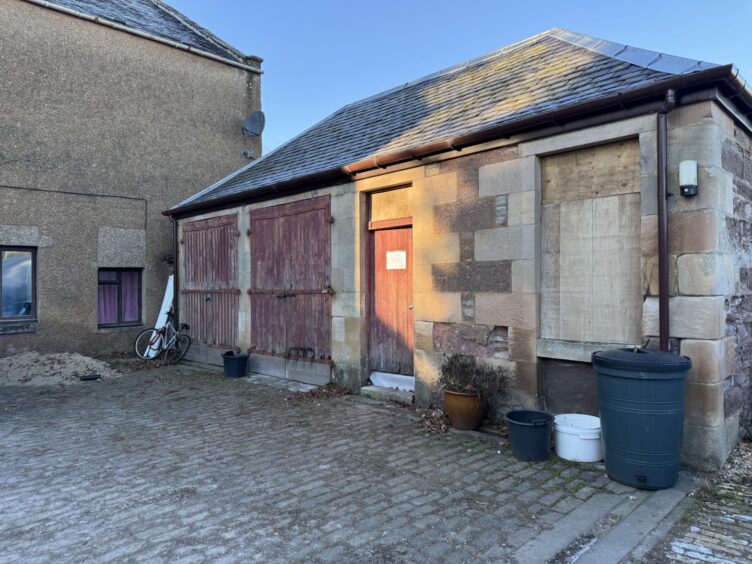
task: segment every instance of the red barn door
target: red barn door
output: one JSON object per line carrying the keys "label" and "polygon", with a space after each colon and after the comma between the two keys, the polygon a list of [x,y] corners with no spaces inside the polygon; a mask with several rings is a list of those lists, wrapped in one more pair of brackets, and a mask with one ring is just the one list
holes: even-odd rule
{"label": "red barn door", "polygon": [[196,343],[212,347],[235,348],[238,343],[238,312],[240,291],[238,286],[237,251],[238,238],[237,215],[230,214],[210,219],[187,222],[182,226],[184,266],[181,292],[182,300],[181,319],[189,324],[191,337]]}
{"label": "red barn door", "polygon": [[407,227],[373,231],[373,269],[371,299],[369,358],[371,370],[406,375],[413,375],[413,358],[414,338],[412,300],[412,227]]}
{"label": "red barn door", "polygon": [[251,368],[265,373],[318,383],[328,382],[331,350],[331,298],[330,277],[331,247],[330,200],[328,195],[292,203],[251,211],[251,341],[254,354]]}

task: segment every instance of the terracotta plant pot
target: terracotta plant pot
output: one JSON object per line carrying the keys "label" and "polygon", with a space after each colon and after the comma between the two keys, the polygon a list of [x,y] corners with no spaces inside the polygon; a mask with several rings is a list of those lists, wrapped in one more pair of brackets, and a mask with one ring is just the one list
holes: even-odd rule
{"label": "terracotta plant pot", "polygon": [[460,430],[475,430],[479,428],[485,418],[486,410],[486,401],[478,396],[476,392],[457,392],[446,390],[444,392],[444,408],[452,426],[453,427]]}

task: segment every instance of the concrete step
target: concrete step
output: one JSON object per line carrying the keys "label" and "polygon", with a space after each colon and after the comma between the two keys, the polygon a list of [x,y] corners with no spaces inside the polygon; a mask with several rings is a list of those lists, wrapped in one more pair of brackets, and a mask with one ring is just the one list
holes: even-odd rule
{"label": "concrete step", "polygon": [[645,543],[656,529],[663,524],[666,518],[686,497],[693,488],[693,481],[687,476],[682,476],[673,488],[656,491],[651,494],[620,522],[601,538],[577,561],[581,564],[599,564],[605,562],[620,562],[641,545]]}
{"label": "concrete step", "polygon": [[623,501],[620,496],[603,493],[594,495],[579,507],[560,520],[551,528],[543,531],[518,549],[515,555],[516,561],[521,563],[532,562],[547,562],[570,545],[586,535],[597,523],[600,519],[612,511],[617,505]]}
{"label": "concrete step", "polygon": [[253,373],[243,378],[246,381],[255,384],[260,384],[272,387],[283,389],[294,392],[307,392],[318,388],[319,386],[312,384],[308,384],[289,379]]}
{"label": "concrete step", "polygon": [[681,473],[679,480],[674,488],[654,492],[636,489],[614,482],[609,485],[610,493],[596,494],[581,506],[548,529],[543,530],[516,551],[515,558],[518,562],[576,562],[580,564],[627,562],[647,552],[666,532],[665,523],[668,518],[674,523],[681,515],[677,508],[687,497],[694,487],[694,482],[688,474]]}
{"label": "concrete step", "polygon": [[414,393],[412,392],[379,386],[375,386],[374,385],[361,387],[360,394],[369,398],[381,401],[391,402],[409,406],[413,404],[414,400]]}

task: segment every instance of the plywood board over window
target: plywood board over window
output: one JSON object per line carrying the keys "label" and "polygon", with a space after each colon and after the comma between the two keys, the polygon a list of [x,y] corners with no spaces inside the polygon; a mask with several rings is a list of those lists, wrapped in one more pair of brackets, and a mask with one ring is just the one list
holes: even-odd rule
{"label": "plywood board over window", "polygon": [[545,157],[541,162],[542,196],[541,300],[541,338],[566,341],[635,344],[641,340],[642,297],[640,293],[640,201],[639,144],[637,139]]}

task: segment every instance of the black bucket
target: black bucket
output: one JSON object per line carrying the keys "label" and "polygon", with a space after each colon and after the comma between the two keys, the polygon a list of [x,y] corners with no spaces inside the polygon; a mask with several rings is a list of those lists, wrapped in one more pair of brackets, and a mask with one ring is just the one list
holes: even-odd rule
{"label": "black bucket", "polygon": [[236,354],[232,351],[223,352],[224,374],[225,376],[230,378],[245,377],[247,372],[249,359],[249,355],[245,354]]}
{"label": "black bucket", "polygon": [[554,417],[544,412],[529,410],[515,410],[507,412],[505,419],[507,426],[513,454],[517,459],[525,461],[544,461],[549,458],[550,450],[552,429]]}

